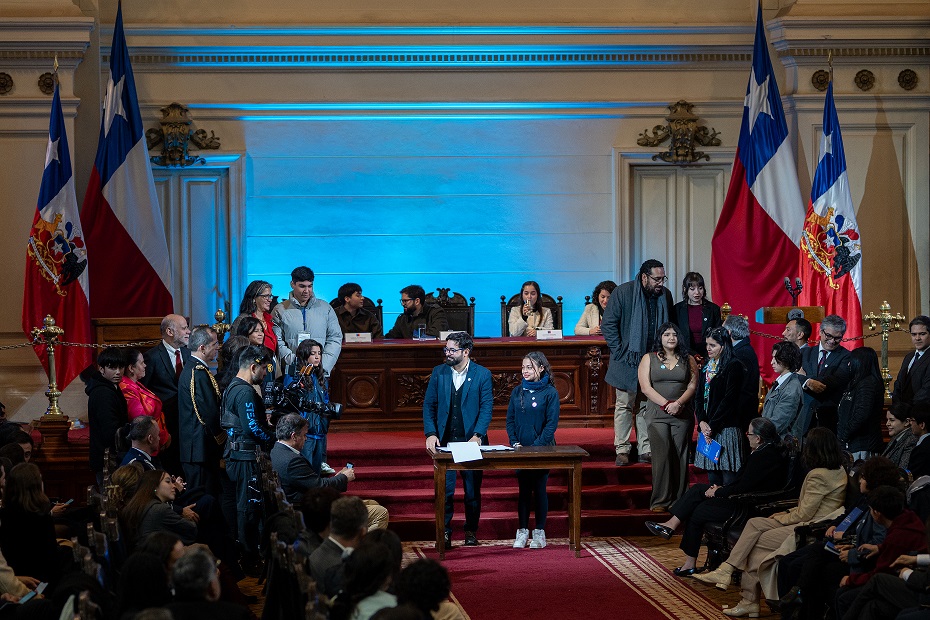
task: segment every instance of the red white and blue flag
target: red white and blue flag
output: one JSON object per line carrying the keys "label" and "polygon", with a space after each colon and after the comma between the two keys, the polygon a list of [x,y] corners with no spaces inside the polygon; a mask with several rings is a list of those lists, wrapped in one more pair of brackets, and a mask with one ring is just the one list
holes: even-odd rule
{"label": "red white and blue flag", "polygon": [[91,307],[92,317],[131,317],[162,316],[173,311],[171,288],[171,269],[162,216],[153,179],[124,31],[120,4],[118,9],[110,56],[110,69],[96,159],[82,207],[82,216],[90,248],[90,281],[94,291]]}
{"label": "red white and blue flag", "polygon": [[[30,340],[32,327],[41,327],[45,316],[50,314],[59,326],[64,328],[66,341],[88,343],[92,342],[88,298],[87,252],[76,200],[72,168],[58,84],[53,96],[45,163],[34,219],[27,247],[22,318],[22,328]],[[91,361],[90,349],[81,347],[58,347],[55,359],[57,386],[63,390]],[[48,372],[48,360],[44,345],[34,349]]]}
{"label": "red white and blue flag", "polygon": [[[758,12],[751,73],[746,92],[739,141],[728,192],[712,240],[711,270],[713,298],[718,304],[729,303],[735,313],[748,316],[751,328],[779,335],[784,326],[763,326],[752,320],[759,307],[789,305],[791,301],[784,288],[784,278],[796,274],[798,257],[798,244],[803,227],[805,212],[798,181],[795,160],[779,92],[768,51],[760,5]],[[752,343],[761,361],[762,376],[766,376],[772,340],[754,336]]]}
{"label": "red white and blue flag", "polygon": [[[803,288],[799,301],[804,305],[823,305],[827,314],[838,314],[847,320],[847,337],[862,336],[862,285],[861,242],[849,187],[845,155],[831,81],[826,94],[819,158],[814,175],[810,201],[801,239],[800,272]],[[855,341],[854,347],[861,345],[861,341]]]}

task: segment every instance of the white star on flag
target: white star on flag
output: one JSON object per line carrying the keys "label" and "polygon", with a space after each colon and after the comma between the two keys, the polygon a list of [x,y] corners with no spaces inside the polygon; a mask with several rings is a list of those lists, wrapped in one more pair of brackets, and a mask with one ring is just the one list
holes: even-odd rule
{"label": "white star on flag", "polygon": [[744,106],[749,108],[749,130],[751,135],[758,116],[763,113],[772,117],[768,99],[769,80],[770,76],[767,75],[765,80],[759,85],[753,69],[751,73],[750,83],[751,87],[744,100]]}
{"label": "white star on flag", "polygon": [[49,163],[53,161],[60,161],[59,154],[59,145],[60,139],[56,139],[55,141],[49,140],[47,147],[45,162],[45,167],[48,167]]}
{"label": "white star on flag", "polygon": [[828,154],[832,154],[832,133],[829,135],[822,135],[821,139],[820,152],[819,162]]}
{"label": "white star on flag", "polygon": [[122,98],[125,77],[121,77],[118,83],[114,85],[111,80],[108,84],[107,95],[105,103],[104,124],[105,122],[105,135],[108,135],[112,124],[116,116],[121,116],[128,121],[128,118],[123,103]]}

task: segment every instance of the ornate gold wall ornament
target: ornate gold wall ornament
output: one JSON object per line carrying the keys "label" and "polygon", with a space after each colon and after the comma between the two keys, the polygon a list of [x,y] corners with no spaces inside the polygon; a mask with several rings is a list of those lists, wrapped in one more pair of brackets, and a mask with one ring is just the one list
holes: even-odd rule
{"label": "ornate gold wall ornament", "polygon": [[657,125],[650,130],[646,130],[640,134],[637,144],[641,146],[653,147],[661,144],[671,137],[671,141],[667,151],[652,156],[653,161],[660,159],[666,162],[678,164],[684,164],[693,163],[702,159],[710,160],[709,155],[695,150],[695,143],[702,146],[718,146],[722,143],[717,137],[719,133],[712,128],[708,130],[707,126],[697,126],[698,117],[692,113],[693,105],[685,100],[681,100],[668,106],[670,112],[666,119],[669,123],[665,126]]}
{"label": "ornate gold wall ornament", "polygon": [[917,87],[918,79],[917,73],[910,69],[903,69],[898,76],[898,82],[902,89],[910,91]]}
{"label": "ornate gold wall ornament", "polygon": [[867,91],[873,88],[875,84],[875,75],[870,71],[865,69],[860,71],[855,75],[854,81],[857,87],[864,91]]}
{"label": "ornate gold wall ornament", "polygon": [[826,91],[830,80],[830,75],[828,71],[824,70],[817,70],[812,76],[811,81],[814,87],[819,91]]}
{"label": "ornate gold wall ornament", "polygon": [[188,151],[191,142],[196,148],[214,150],[220,148],[220,139],[211,131],[209,137],[205,130],[199,129],[192,132],[192,120],[189,115],[188,108],[176,102],[160,109],[164,117],[160,121],[161,129],[152,128],[146,131],[147,148],[151,150],[162,144],[162,155],[150,157],[152,164],[173,167],[184,167],[206,162],[202,157],[189,155]]}
{"label": "ornate gold wall ornament", "polygon": [[50,95],[54,94],[55,84],[55,74],[47,72],[39,76],[38,83],[38,87],[43,94]]}
{"label": "ornate gold wall ornament", "polygon": [[11,75],[7,73],[0,73],[0,95],[4,95],[9,93],[12,89],[14,83]]}

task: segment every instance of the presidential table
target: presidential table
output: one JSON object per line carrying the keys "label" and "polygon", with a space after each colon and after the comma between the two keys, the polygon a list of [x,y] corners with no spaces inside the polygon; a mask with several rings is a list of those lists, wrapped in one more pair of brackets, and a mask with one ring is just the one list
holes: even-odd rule
{"label": "presidential table", "polygon": [[[422,430],[422,404],[432,368],[443,362],[443,341],[384,340],[370,343],[345,343],[330,379],[331,401],[344,404],[343,417],[331,426],[331,432],[338,426],[340,430]],[[560,397],[560,427],[613,427],[614,390],[603,381],[609,358],[609,350],[602,336],[578,336],[555,340],[537,340],[533,338],[475,338],[471,359],[492,371],[494,413],[492,428],[503,428],[510,394],[522,379],[520,372],[522,358],[528,351],[541,350],[551,363],[553,380]]]}

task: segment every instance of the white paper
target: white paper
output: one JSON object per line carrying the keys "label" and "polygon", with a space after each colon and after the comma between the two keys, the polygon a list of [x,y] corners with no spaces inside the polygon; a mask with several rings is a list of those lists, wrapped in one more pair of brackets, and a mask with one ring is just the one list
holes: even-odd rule
{"label": "white paper", "polygon": [[537,327],[536,334],[537,340],[559,340],[563,339],[563,335],[562,330],[550,329],[538,329]]}
{"label": "white paper", "polygon": [[447,445],[452,454],[454,463],[458,463],[478,460],[482,460],[480,445],[476,442],[466,441],[468,442],[451,442]]}
{"label": "white paper", "polygon": [[371,333],[345,333],[345,342],[350,343],[368,343],[372,342],[372,337]]}
{"label": "white paper", "polygon": [[504,445],[488,445],[486,446],[480,446],[481,452],[508,451],[513,451],[514,449],[513,447]]}

